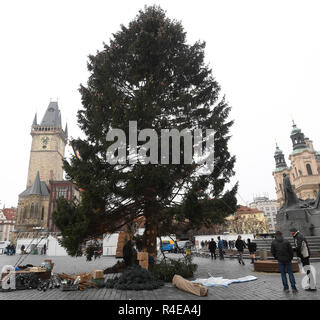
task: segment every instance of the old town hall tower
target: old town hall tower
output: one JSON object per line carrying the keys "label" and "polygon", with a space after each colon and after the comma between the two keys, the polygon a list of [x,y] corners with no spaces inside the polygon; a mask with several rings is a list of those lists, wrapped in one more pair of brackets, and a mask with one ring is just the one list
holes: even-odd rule
{"label": "old town hall tower", "polygon": [[37,114],[35,117],[31,129],[32,142],[30,156],[27,181],[26,186],[26,190],[19,195],[16,228],[17,231],[33,231],[34,227],[40,227],[44,229],[48,229],[49,223],[49,210],[50,188],[50,181],[63,181],[63,171],[62,160],[64,157],[68,134],[66,125],[65,130],[62,129],[61,114],[57,102],[50,102],[46,111],[40,124],[37,123]]}

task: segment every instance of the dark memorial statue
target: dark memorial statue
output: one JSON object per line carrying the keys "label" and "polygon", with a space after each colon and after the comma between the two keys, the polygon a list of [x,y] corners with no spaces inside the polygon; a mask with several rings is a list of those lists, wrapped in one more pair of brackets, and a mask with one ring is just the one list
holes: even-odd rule
{"label": "dark memorial statue", "polygon": [[299,206],[299,200],[296,195],[293,189],[288,176],[284,173],[283,176],[283,184],[284,188],[285,202],[284,206],[287,208],[293,207],[297,207],[298,204]]}
{"label": "dark memorial statue", "polygon": [[[285,200],[283,206],[279,210],[277,217],[277,229],[281,231],[284,236],[290,236],[289,230],[293,227],[297,228],[300,231],[306,236],[320,236],[320,192],[319,192],[316,200],[311,199],[303,200],[298,198],[290,182],[290,177],[283,173],[284,196]],[[320,184],[319,189],[320,191]]]}

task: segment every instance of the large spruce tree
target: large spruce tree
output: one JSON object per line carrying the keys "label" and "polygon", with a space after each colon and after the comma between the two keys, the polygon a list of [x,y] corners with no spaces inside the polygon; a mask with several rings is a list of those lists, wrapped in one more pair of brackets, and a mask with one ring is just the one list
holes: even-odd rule
{"label": "large spruce tree", "polygon": [[[224,98],[219,95],[220,89],[219,85],[212,75],[212,71],[204,62],[204,53],[205,43],[197,42],[191,45],[186,43],[186,34],[180,22],[169,19],[160,7],[145,7],[127,27],[122,25],[120,31],[116,33],[103,50],[94,55],[89,56],[88,68],[90,76],[87,84],[80,87],[83,109],[78,112],[78,124],[86,135],[86,139],[75,139],[70,142],[77,152],[69,161],[64,160],[64,167],[68,177],[75,182],[82,191],[81,201],[69,203],[63,200],[58,201],[57,209],[53,216],[54,222],[61,231],[63,238],[62,243],[71,255],[81,255],[81,245],[87,240],[100,236],[106,232],[113,232],[142,214],[145,218],[144,245],[151,254],[156,255],[156,235],[173,232],[180,222],[193,229],[214,223],[222,223],[225,217],[235,211],[237,186],[225,191],[226,185],[234,174],[233,170],[235,159],[228,151],[229,130],[233,122],[228,120],[230,109]],[[214,169],[209,175],[200,175],[199,171],[204,166],[194,161],[190,164],[183,164],[184,154],[183,139],[181,139],[181,164],[161,164],[161,129],[176,129],[180,131],[187,128],[192,130],[198,128],[215,130],[214,143]],[[138,135],[141,129],[150,128],[158,132],[158,163],[136,163],[110,164],[107,160],[107,149],[115,142],[106,140],[108,131],[112,128],[122,129],[126,134],[127,144],[129,140],[129,121],[137,121]],[[138,141],[137,150],[146,143]]]}

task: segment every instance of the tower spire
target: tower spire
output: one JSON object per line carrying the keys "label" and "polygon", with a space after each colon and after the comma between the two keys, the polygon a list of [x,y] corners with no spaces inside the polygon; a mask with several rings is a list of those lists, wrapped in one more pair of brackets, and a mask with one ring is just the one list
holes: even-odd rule
{"label": "tower spire", "polygon": [[283,169],[287,168],[287,166],[283,152],[282,152],[278,146],[277,142],[276,144],[276,150],[274,156],[276,164],[276,169]]}
{"label": "tower spire", "polygon": [[64,129],[66,137],[68,137],[68,127],[66,122],[65,131]]}
{"label": "tower spire", "polygon": [[302,149],[307,148],[307,146],[304,135],[294,122],[293,121],[293,126],[290,137],[292,141],[293,145],[293,150]]}
{"label": "tower spire", "polygon": [[33,121],[33,125],[37,125],[37,113],[35,113],[35,116]]}

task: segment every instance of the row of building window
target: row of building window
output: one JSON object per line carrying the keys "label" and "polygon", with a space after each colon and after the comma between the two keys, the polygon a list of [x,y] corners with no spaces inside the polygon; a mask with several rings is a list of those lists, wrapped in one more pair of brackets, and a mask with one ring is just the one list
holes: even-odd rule
{"label": "row of building window", "polygon": [[[23,219],[30,218],[39,218],[39,208],[38,203],[34,204],[35,203],[32,203],[29,210],[28,209],[26,206],[23,208],[21,208],[21,213],[20,217],[23,217]],[[41,210],[41,220],[45,219],[44,218],[44,207],[42,207]],[[29,211],[29,217],[28,215],[28,211]]]}

